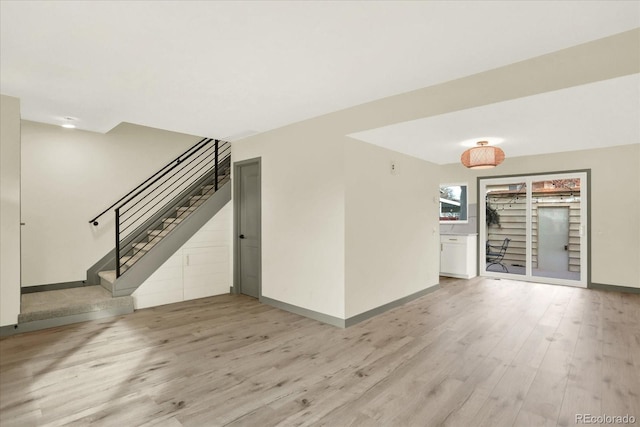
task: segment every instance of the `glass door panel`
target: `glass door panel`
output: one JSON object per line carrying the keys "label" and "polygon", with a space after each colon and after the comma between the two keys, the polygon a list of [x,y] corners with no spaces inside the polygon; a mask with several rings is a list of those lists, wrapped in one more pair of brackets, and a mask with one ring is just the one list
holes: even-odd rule
{"label": "glass door panel", "polygon": [[574,280],[580,280],[581,258],[581,199],[580,195],[581,185],[580,177],[570,179],[556,179],[535,181],[532,185],[532,276]]}
{"label": "glass door panel", "polygon": [[526,228],[527,208],[527,187],[525,182],[507,182],[498,184],[493,184],[486,187],[485,199],[486,203],[485,212],[486,217],[485,264],[485,271],[521,275],[526,274],[527,259],[526,252],[527,232]]}

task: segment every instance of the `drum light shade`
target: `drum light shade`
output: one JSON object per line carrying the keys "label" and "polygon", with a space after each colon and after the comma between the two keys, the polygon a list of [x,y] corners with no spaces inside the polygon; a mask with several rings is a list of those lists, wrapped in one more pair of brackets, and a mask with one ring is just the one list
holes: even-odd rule
{"label": "drum light shade", "polygon": [[500,148],[493,146],[488,146],[488,141],[479,141],[476,146],[465,151],[461,156],[461,161],[464,166],[471,169],[485,169],[492,168],[502,163],[505,158],[505,154]]}

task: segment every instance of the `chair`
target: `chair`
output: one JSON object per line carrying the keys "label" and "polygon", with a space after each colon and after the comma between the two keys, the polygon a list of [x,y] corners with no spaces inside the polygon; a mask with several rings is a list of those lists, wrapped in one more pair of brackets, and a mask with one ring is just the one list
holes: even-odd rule
{"label": "chair", "polygon": [[509,243],[511,239],[505,238],[501,246],[494,246],[489,244],[489,241],[486,242],[486,260],[487,264],[486,269],[488,270],[490,266],[495,265],[500,265],[504,271],[504,272],[508,273],[509,272],[506,266],[502,262],[506,253]]}

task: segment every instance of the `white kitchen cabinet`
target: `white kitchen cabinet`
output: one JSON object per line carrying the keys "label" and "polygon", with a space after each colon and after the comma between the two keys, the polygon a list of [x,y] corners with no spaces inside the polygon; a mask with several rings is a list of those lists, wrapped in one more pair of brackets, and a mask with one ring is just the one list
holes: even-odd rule
{"label": "white kitchen cabinet", "polygon": [[440,275],[444,276],[468,279],[475,277],[477,274],[477,236],[474,234],[441,234],[440,239],[441,244],[440,261]]}

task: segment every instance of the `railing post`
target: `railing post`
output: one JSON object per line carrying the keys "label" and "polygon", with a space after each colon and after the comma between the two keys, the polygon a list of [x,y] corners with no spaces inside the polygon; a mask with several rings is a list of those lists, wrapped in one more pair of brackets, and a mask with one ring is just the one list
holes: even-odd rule
{"label": "railing post", "polygon": [[116,278],[120,277],[121,273],[120,264],[120,241],[119,237],[120,231],[120,208],[115,208],[115,241],[116,263]]}
{"label": "railing post", "polygon": [[214,157],[215,155],[214,162],[214,188],[216,192],[218,189],[218,170],[219,172],[218,165],[219,144],[219,140],[215,139],[215,152]]}

